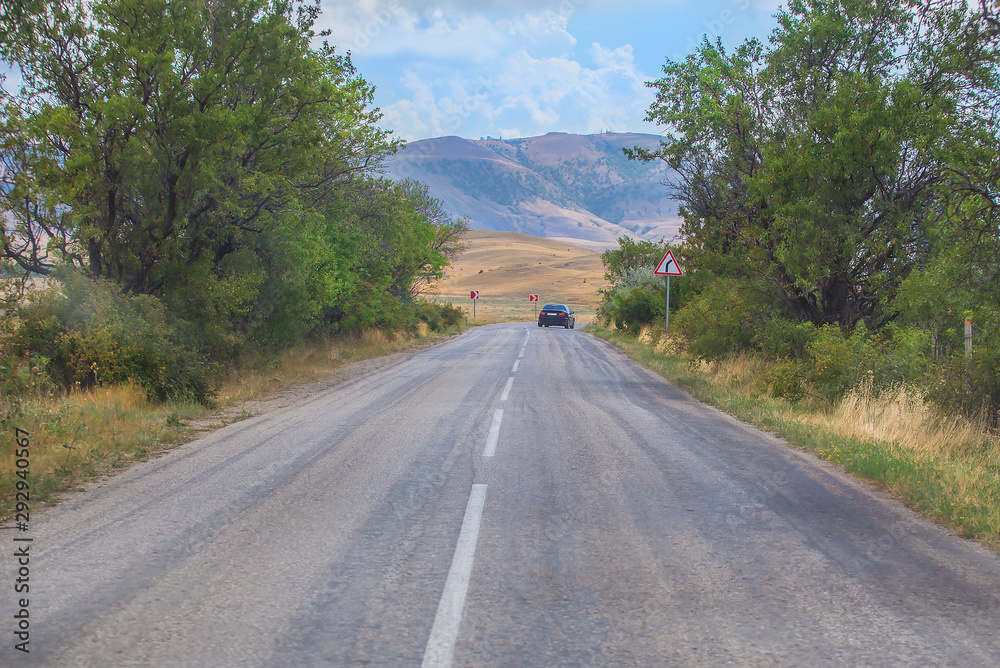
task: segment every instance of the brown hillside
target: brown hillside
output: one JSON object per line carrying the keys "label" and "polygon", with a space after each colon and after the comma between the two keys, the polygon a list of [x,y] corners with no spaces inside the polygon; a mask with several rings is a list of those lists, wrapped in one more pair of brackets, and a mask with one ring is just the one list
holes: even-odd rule
{"label": "brown hillside", "polygon": [[428,296],[437,301],[450,301],[472,313],[471,290],[479,290],[480,298],[476,306],[477,318],[504,320],[533,320],[535,306],[528,302],[528,294],[539,294],[539,306],[547,302],[565,303],[575,310],[580,323],[591,321],[600,302],[598,290],[606,286],[600,253],[567,243],[519,233],[472,230],[466,238],[466,249],[455,261],[445,277]]}
{"label": "brown hillside", "polygon": [[592,135],[550,133],[540,137],[472,140],[455,137],[441,137],[411,142],[386,162],[386,175],[394,179],[413,179],[424,183],[452,216],[467,218],[472,228],[485,231],[512,231],[567,242],[597,250],[615,248],[621,235],[651,240],[676,237],[680,223],[676,204],[664,182],[672,180],[672,172],[664,161],[640,162],[628,160],[621,149],[637,145],[652,150],[660,145],[660,135],[607,133]]}

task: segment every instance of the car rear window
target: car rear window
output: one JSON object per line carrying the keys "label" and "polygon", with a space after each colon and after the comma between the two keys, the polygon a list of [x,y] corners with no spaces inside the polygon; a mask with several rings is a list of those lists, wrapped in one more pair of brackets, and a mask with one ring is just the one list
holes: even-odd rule
{"label": "car rear window", "polygon": [[564,307],[563,307],[559,305],[551,304],[547,304],[541,309],[544,310],[564,310]]}

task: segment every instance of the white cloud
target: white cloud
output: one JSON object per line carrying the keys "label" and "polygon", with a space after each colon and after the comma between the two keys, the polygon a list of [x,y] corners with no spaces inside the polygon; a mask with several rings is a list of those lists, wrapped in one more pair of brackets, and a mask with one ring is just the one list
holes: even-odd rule
{"label": "white cloud", "polygon": [[326,2],[317,23],[316,29],[333,31],[329,39],[340,51],[350,50],[354,55],[388,56],[405,55],[442,60],[459,59],[465,62],[483,62],[494,61],[517,46],[524,44],[565,51],[576,43],[568,31],[569,14],[550,9],[524,13],[508,18],[491,18],[477,7],[473,9],[438,4],[422,7],[396,0],[357,0],[352,4]]}
{"label": "white cloud", "polygon": [[408,140],[453,134],[475,138],[482,135],[529,136],[554,131],[591,133],[606,130],[629,131],[639,129],[654,95],[643,84],[652,77],[639,71],[631,44],[604,46],[596,42],[583,52],[571,31],[571,19],[586,3],[599,4],[604,0],[552,0],[551,5],[523,2],[408,2],[404,0],[356,0],[344,4],[327,1],[317,27],[333,29],[331,41],[342,50],[351,50],[364,75],[369,76],[365,60],[382,68],[377,82],[382,97],[383,125]]}
{"label": "white cloud", "polygon": [[500,61],[500,74],[475,79],[457,69],[422,77],[412,69],[407,71],[400,84],[407,92],[406,97],[384,107],[385,121],[405,139],[415,139],[452,134],[470,137],[489,135],[530,136],[555,131],[594,133],[606,130],[631,131],[639,127],[654,94],[642,84],[648,77],[639,72],[630,45],[608,49],[595,42],[589,52],[595,67],[585,66],[573,58],[561,56],[537,58],[521,48]]}
{"label": "white cloud", "polygon": [[633,50],[631,45],[627,44],[612,50],[601,46],[598,42],[593,42],[589,53],[597,66],[604,68],[615,69],[631,73],[635,71],[635,63]]}

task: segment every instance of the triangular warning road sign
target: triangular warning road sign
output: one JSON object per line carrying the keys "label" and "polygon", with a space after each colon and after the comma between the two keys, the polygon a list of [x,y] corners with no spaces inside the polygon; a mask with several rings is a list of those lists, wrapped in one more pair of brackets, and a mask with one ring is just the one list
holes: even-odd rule
{"label": "triangular warning road sign", "polygon": [[682,276],[682,272],[673,255],[671,250],[667,250],[667,251],[654,271],[654,274],[658,275],[675,276]]}

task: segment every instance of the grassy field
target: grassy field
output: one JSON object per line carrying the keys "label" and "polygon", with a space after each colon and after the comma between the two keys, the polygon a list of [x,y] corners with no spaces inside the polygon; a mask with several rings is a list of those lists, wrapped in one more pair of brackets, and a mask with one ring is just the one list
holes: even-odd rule
{"label": "grassy field", "polygon": [[617,346],[628,356],[664,376],[699,399],[747,422],[782,436],[791,444],[844,467],[848,473],[877,485],[916,510],[965,536],[979,541],[995,550],[1000,550],[1000,439],[983,425],[939,415],[918,395],[903,389],[878,395],[859,389],[835,406],[804,403],[793,404],[760,393],[756,382],[767,369],[767,361],[749,356],[739,356],[711,364],[697,363],[666,351],[662,345],[599,328],[595,334]]}
{"label": "grassy field", "polygon": [[479,290],[480,298],[476,306],[477,322],[526,321],[535,320],[535,306],[528,301],[528,294],[539,294],[539,307],[547,302],[565,303],[575,311],[578,323],[592,322],[600,299],[598,291],[606,286],[600,254],[584,248],[533,236],[509,232],[470,231],[466,241],[466,249],[456,260],[445,277],[426,297],[439,302],[451,302],[472,314],[470,290]]}

